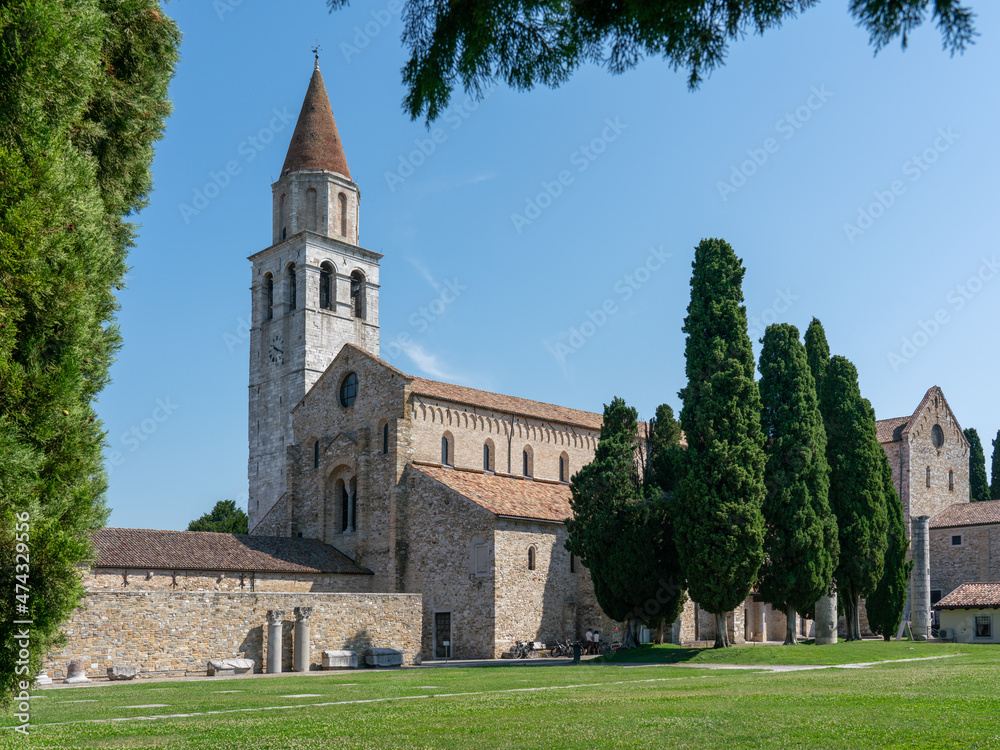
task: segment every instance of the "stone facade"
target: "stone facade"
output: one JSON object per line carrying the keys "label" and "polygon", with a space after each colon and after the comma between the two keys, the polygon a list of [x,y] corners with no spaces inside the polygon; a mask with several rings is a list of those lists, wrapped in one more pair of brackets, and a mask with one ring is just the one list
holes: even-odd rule
{"label": "stone facade", "polygon": [[880,437],[893,471],[893,479],[903,506],[905,527],[909,536],[910,519],[923,515],[935,517],[953,503],[969,503],[969,445],[940,388],[935,386],[928,390],[912,416],[880,421],[879,426]]}
{"label": "stone facade", "polygon": [[313,607],[310,623],[310,669],[319,669],[323,649],[362,649],[370,646],[402,649],[407,664],[420,663],[420,596],[411,594],[280,593],[131,591],[127,592],[90,592],[65,629],[69,642],[65,648],[48,656],[45,667],[48,674],[57,679],[64,677],[70,660],[82,661],[91,676],[106,674],[107,668],[118,664],[138,665],[143,674],[179,671],[205,673],[209,659],[245,657],[254,660],[257,673],[264,666],[265,630],[268,609],[284,611],[282,622],[282,672],[292,669],[294,607]]}

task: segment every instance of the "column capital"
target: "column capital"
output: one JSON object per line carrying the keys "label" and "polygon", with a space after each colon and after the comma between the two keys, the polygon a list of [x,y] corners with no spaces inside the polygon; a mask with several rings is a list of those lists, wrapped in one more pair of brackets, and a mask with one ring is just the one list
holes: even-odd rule
{"label": "column capital", "polygon": [[294,607],[294,613],[297,621],[302,621],[307,620],[311,615],[313,611],[314,607]]}
{"label": "column capital", "polygon": [[275,625],[280,624],[284,617],[285,613],[283,610],[268,610],[267,615],[268,625]]}

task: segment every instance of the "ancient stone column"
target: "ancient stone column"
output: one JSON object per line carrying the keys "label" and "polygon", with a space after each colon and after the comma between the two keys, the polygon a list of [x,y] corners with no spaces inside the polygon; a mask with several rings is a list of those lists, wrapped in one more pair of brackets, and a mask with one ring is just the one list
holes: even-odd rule
{"label": "ancient stone column", "polygon": [[65,683],[70,684],[85,682],[91,681],[86,675],[84,667],[82,662],[78,660],[73,660],[68,665]]}
{"label": "ancient stone column", "polygon": [[815,608],[815,645],[830,645],[838,643],[838,602],[837,593],[834,591],[818,599]]}
{"label": "ancient stone column", "polygon": [[313,607],[295,607],[294,612],[296,619],[294,630],[293,655],[293,670],[297,672],[305,672],[309,670],[310,662],[310,633],[309,618],[313,610]]}
{"label": "ancient stone column", "polygon": [[355,505],[355,496],[356,490],[347,489],[348,518],[346,532],[355,532],[355,521],[354,517]]}
{"label": "ancient stone column", "polygon": [[925,515],[911,520],[911,552],[914,565],[911,576],[911,629],[914,640],[919,641],[926,640],[930,634],[930,583],[929,560],[929,516]]}
{"label": "ancient stone column", "polygon": [[285,613],[281,610],[268,610],[267,615],[267,650],[266,669],[267,673],[280,673],[282,669],[282,620]]}

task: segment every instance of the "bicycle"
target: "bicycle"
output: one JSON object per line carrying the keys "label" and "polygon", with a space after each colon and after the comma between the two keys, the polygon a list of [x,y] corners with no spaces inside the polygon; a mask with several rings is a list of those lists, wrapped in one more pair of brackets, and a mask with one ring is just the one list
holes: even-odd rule
{"label": "bicycle", "polygon": [[557,642],[550,650],[550,657],[573,657],[573,644],[568,642]]}
{"label": "bicycle", "polygon": [[515,645],[511,650],[512,658],[519,659],[525,659],[530,658],[530,655],[533,649],[533,645],[531,642],[525,643],[516,640]]}

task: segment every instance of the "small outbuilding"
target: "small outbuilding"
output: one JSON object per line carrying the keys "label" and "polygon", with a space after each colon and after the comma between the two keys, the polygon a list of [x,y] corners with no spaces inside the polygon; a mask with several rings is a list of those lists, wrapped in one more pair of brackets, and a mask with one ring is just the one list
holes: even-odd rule
{"label": "small outbuilding", "polygon": [[932,606],[940,615],[940,632],[942,636],[964,643],[1000,643],[1000,636],[997,629],[1000,624],[1000,582],[970,582],[963,584]]}

